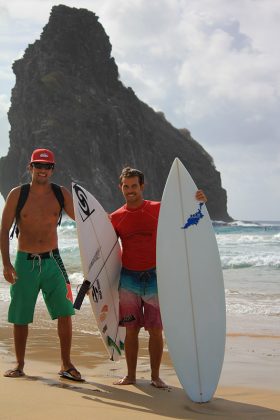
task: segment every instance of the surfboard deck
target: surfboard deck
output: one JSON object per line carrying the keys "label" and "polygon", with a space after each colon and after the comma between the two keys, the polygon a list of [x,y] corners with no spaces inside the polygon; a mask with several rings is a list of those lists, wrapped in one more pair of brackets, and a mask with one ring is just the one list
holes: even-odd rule
{"label": "surfboard deck", "polygon": [[170,355],[178,377],[188,396],[195,402],[208,402],[212,397],[217,387],[223,363],[226,331],[225,298],[223,279],[219,253],[214,231],[205,204],[199,202],[194,198],[197,188],[189,173],[177,157],[173,163],[164,189],[159,217],[157,237],[157,266],[159,298],[164,331]]}
{"label": "surfboard deck", "polygon": [[121,356],[124,348],[125,328],[119,326],[119,301],[118,288],[121,265],[121,249],[116,234],[107,214],[101,205],[92,194],[76,183],[72,183],[72,189],[77,233],[84,278],[92,284],[89,293],[90,302],[95,319],[106,349],[111,360],[117,361]]}

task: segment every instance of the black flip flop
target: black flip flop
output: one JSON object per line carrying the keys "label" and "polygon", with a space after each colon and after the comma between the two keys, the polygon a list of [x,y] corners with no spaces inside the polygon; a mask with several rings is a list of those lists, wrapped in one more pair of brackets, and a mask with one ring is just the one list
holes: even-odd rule
{"label": "black flip flop", "polygon": [[59,376],[62,378],[67,379],[78,382],[84,382],[85,380],[80,377],[75,376],[74,377],[73,372],[75,372],[80,375],[80,373],[76,368],[72,367],[67,370],[61,371],[59,372]]}

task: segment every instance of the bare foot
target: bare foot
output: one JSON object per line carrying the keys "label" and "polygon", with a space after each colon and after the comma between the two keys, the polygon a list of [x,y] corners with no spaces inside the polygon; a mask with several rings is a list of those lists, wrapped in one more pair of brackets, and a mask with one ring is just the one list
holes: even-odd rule
{"label": "bare foot", "polygon": [[125,376],[125,377],[113,383],[115,385],[133,385],[137,382],[136,381],[135,379],[131,379],[127,376]]}
{"label": "bare foot", "polygon": [[155,379],[152,379],[151,381],[151,385],[157,388],[160,388],[165,389],[169,388],[169,386],[159,378]]}

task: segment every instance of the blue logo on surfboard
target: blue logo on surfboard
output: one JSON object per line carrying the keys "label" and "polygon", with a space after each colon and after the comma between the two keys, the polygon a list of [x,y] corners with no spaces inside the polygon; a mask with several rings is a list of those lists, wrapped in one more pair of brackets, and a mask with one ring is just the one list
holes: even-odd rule
{"label": "blue logo on surfboard", "polygon": [[182,229],[186,229],[191,226],[196,225],[199,223],[199,222],[204,216],[201,210],[202,207],[204,203],[199,203],[199,208],[197,212],[189,216],[185,224],[182,228]]}

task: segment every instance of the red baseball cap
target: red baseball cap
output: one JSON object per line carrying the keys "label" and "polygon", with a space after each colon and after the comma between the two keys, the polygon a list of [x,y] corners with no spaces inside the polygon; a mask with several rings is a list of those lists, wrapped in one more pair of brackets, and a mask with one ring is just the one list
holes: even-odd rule
{"label": "red baseball cap", "polygon": [[54,156],[53,152],[47,149],[37,149],[35,150],[34,150],[31,156],[31,158],[30,163],[37,162],[43,162],[55,164]]}

